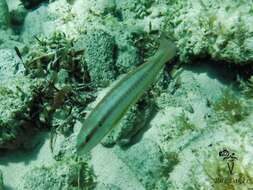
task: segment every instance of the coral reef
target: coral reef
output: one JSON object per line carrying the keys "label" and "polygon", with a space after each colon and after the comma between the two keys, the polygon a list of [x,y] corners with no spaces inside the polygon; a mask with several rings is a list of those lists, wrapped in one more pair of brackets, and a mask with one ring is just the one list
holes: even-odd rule
{"label": "coral reef", "polygon": [[[0,149],[1,153],[0,166],[0,189],[39,190],[75,190],[79,189],[112,190],[128,189],[135,190],[166,190],[170,189],[191,190],[199,189],[218,190],[248,190],[253,186],[252,147],[252,130],[253,84],[252,67],[253,55],[252,0],[188,0],[95,0],[59,0],[55,1],[37,0],[21,0],[22,4],[17,1],[0,0]],[[76,148],[77,136],[81,127],[85,128],[85,119],[102,97],[117,83],[116,79],[146,62],[157,50],[161,33],[172,39],[178,45],[178,57],[165,67],[156,77],[158,81],[125,115],[119,123],[101,142],[103,146],[99,144],[86,154],[90,161],[82,160],[83,156],[72,157],[77,154]],[[101,125],[95,118],[87,124],[97,123],[96,127]],[[35,142],[38,146],[27,149],[26,146]],[[140,84],[146,77],[140,77]],[[117,106],[109,106],[111,111]],[[46,134],[40,136],[41,129]],[[41,137],[36,139],[34,133]]]}
{"label": "coral reef", "polygon": [[[165,114],[158,115],[156,120],[152,121],[161,129],[163,137],[162,147],[166,155],[171,155],[167,158],[173,164],[167,168],[165,163],[165,171],[168,170],[163,175],[167,176],[165,182],[166,189],[236,189],[248,189],[252,184],[252,167],[249,167],[252,146],[249,144],[252,127],[252,113],[249,108],[252,106],[252,100],[245,97],[241,91],[231,87],[221,79],[217,80],[221,70],[220,66],[215,73],[215,68],[206,65],[202,63],[190,66],[183,66],[183,71],[178,73],[168,86],[157,99],[158,106],[162,109]],[[174,89],[178,77],[180,77],[180,83],[179,88]],[[194,68],[199,72],[191,73]],[[221,108],[215,112],[215,107]],[[207,70],[210,75],[205,75]],[[229,151],[224,153],[224,149]]]}
{"label": "coral reef", "polygon": [[[64,33],[59,33],[55,32],[50,38],[37,38],[37,43],[34,44],[33,49],[25,57],[15,58],[6,50],[2,50],[2,53],[6,58],[4,62],[8,64],[3,65],[1,71],[4,71],[3,79],[9,77],[9,79],[1,85],[2,93],[3,106],[1,106],[3,117],[6,121],[2,121],[2,128],[7,131],[0,134],[4,135],[1,139],[1,145],[8,141],[12,141],[16,139],[17,134],[20,129],[16,120],[22,118],[15,116],[19,113],[27,114],[25,127],[27,127],[29,122],[42,123],[47,126],[60,128],[64,132],[71,130],[75,122],[75,118],[83,116],[81,112],[85,105],[94,98],[94,93],[89,95],[89,92],[94,90],[87,84],[84,84],[89,82],[89,75],[86,70],[86,66],[83,60],[83,50],[74,50],[73,40],[68,40]],[[20,77],[11,77],[15,73],[20,75]],[[5,109],[11,105],[12,110]],[[19,49],[17,53],[21,56]],[[25,73],[26,77],[22,75]],[[14,85],[18,88],[12,87]]]}
{"label": "coral reef", "polygon": [[212,1],[207,0],[191,1],[186,2],[181,0],[170,1],[167,6],[169,7],[167,21],[166,20],[167,27],[167,31],[172,34],[177,41],[177,44],[179,48],[179,54],[182,61],[187,62],[191,56],[206,56],[208,55],[217,60],[222,60],[239,64],[243,64],[251,62],[253,57],[252,54],[252,26],[248,24],[253,20],[252,11],[252,1],[242,1],[240,2],[227,0],[223,1],[218,0]]}
{"label": "coral reef", "polygon": [[87,162],[83,160],[68,159],[59,162],[49,167],[36,167],[30,170],[24,177],[23,181],[18,188],[18,190],[32,190],[36,189],[41,190],[45,190],[49,189],[54,190],[69,190],[84,189],[89,190],[94,189],[95,185],[95,177],[90,167]]}

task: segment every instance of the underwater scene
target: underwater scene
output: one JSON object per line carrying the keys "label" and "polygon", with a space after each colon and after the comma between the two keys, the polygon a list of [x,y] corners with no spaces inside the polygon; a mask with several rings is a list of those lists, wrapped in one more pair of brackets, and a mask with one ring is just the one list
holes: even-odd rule
{"label": "underwater scene", "polygon": [[0,190],[253,190],[253,0],[0,0]]}

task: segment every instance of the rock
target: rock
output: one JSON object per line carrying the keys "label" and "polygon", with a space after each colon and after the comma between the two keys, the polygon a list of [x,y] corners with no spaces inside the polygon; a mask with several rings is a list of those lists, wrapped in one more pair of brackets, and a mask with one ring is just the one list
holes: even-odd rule
{"label": "rock", "polygon": [[152,141],[148,139],[143,139],[143,140],[127,149],[121,150],[118,146],[115,150],[115,154],[125,163],[126,163],[136,176],[146,189],[154,189],[154,188],[160,179],[163,168],[163,155],[158,145]]}
{"label": "rock", "polygon": [[34,41],[34,36],[38,36],[42,34],[46,36],[50,36],[55,30],[56,24],[56,17],[57,19],[56,13],[54,14],[48,11],[48,7],[43,5],[44,6],[40,6],[38,9],[30,11],[25,18],[23,27],[21,33],[21,37],[24,41],[25,42],[30,43],[28,42]]}
{"label": "rock", "polygon": [[40,190],[66,190],[85,189],[90,190],[94,189],[95,183],[95,178],[87,162],[80,160],[78,161],[74,159],[68,159],[60,162],[56,162],[55,164],[50,167],[40,166],[42,167],[35,167],[30,170],[25,174],[21,183],[18,188],[18,190],[35,190],[33,189]]}

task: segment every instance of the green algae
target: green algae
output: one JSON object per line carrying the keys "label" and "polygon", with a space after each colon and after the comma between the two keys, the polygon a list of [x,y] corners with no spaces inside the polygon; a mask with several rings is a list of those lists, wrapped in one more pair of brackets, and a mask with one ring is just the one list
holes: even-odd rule
{"label": "green algae", "polygon": [[193,131],[197,129],[197,128],[194,124],[190,122],[188,117],[187,116],[183,111],[179,116],[176,117],[174,123],[175,121],[175,125],[179,128],[180,132],[182,132],[182,134],[185,132],[191,130],[189,131]]}
{"label": "green algae", "polygon": [[31,190],[35,189],[42,190],[49,190],[47,189],[56,190],[80,190],[78,189],[90,190],[94,189],[95,183],[95,177],[92,170],[86,161],[82,160],[70,159],[65,159],[67,160],[60,161],[49,167],[41,166],[39,167],[35,167],[29,171],[24,177],[22,182],[18,188],[18,190]]}
{"label": "green algae", "polygon": [[76,49],[74,45],[75,41],[73,39],[69,39],[63,32],[56,32],[47,38],[45,37],[37,38],[37,42],[32,49],[26,56],[25,67],[27,76],[36,80],[42,78],[46,78],[47,84],[47,88],[43,89],[42,96],[42,105],[43,109],[41,112],[41,119],[45,121],[51,127],[56,127],[66,131],[72,128],[77,117],[81,115],[80,113],[95,97],[94,93],[96,90],[92,84],[90,78],[84,58],[84,49]]}
{"label": "green algae", "polygon": [[229,89],[225,89],[227,90],[224,90],[221,96],[214,104],[214,109],[218,114],[219,112],[219,116],[221,119],[225,119],[229,124],[233,124],[242,120],[249,115],[249,106],[247,105],[245,100],[241,99],[230,90]]}
{"label": "green algae", "polygon": [[164,156],[163,166],[163,170],[162,172],[163,176],[168,177],[175,167],[180,161],[178,153],[174,152],[168,152],[170,153],[165,153]]}

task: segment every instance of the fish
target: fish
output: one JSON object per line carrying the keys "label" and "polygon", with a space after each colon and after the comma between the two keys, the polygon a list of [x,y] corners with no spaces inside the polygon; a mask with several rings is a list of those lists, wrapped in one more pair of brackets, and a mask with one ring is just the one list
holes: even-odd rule
{"label": "fish", "polygon": [[78,134],[77,133],[76,146],[76,150],[78,155],[88,154],[96,145],[100,143],[103,138],[115,127],[131,106],[131,105],[135,104],[144,93],[154,82],[166,63],[174,58],[176,54],[176,47],[174,43],[164,36],[160,38],[160,46],[155,54],[151,57],[143,64],[135,69],[131,71],[127,74],[108,92],[91,112],[84,121]]}

